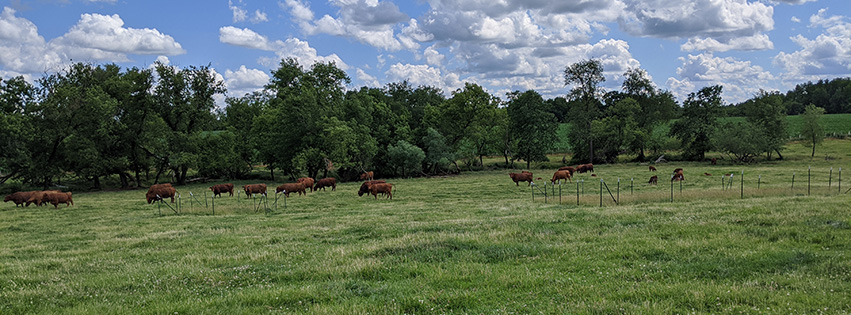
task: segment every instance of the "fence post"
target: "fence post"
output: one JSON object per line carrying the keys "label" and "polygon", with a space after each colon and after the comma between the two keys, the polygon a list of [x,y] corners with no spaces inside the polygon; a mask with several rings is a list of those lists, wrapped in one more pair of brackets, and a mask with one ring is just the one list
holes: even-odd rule
{"label": "fence post", "polygon": [[602,195],[603,183],[603,179],[600,179],[600,207],[602,207]]}
{"label": "fence post", "polygon": [[215,215],[215,199],[213,198],[211,198],[212,211],[212,215]]}
{"label": "fence post", "polygon": [[740,192],[741,196],[740,194],[741,199],[743,199],[743,170],[741,171],[740,186],[741,184],[740,189],[741,189]]}
{"label": "fence post", "polygon": [[617,192],[617,198],[616,200],[618,204],[619,202],[619,190],[620,182],[620,178],[618,178],[617,187],[616,194]]}
{"label": "fence post", "polygon": [[559,204],[563,203],[562,202],[562,184],[559,184]]}
{"label": "fence post", "polygon": [[796,173],[794,171],[793,173],[791,187],[792,192],[794,192],[794,188],[795,178]]}
{"label": "fence post", "polygon": [[832,175],[833,167],[830,168],[829,179],[829,191],[832,187]]}
{"label": "fence post", "polygon": [[633,190],[634,178],[631,178],[630,191],[631,196],[633,194]]}
{"label": "fence post", "polygon": [[673,203],[673,179],[675,175],[672,175],[671,179],[670,190],[670,202]]}
{"label": "fence post", "polygon": [[177,196],[177,207],[179,214],[181,210],[181,196],[179,193]]}
{"label": "fence post", "polygon": [[838,193],[841,193],[841,173],[842,169],[840,166],[838,176],[838,184],[839,188],[838,189]]}
{"label": "fence post", "polygon": [[807,194],[809,197],[810,193],[811,175],[811,167],[808,167],[808,179]]}
{"label": "fence post", "polygon": [[576,201],[577,207],[579,204],[579,191],[580,185],[579,181],[577,181],[576,186]]}
{"label": "fence post", "polygon": [[209,207],[208,206],[207,199],[207,194],[205,190],[204,194],[205,202],[205,208]]}
{"label": "fence post", "polygon": [[722,187],[722,191],[726,190],[726,185],[723,174],[720,178],[721,179]]}

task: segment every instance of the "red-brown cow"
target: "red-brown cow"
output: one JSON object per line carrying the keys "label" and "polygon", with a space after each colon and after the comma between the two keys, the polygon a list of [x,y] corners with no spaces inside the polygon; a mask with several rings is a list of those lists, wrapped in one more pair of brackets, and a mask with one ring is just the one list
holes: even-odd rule
{"label": "red-brown cow", "polygon": [[576,170],[574,167],[566,166],[565,167],[561,167],[557,170],[562,171],[569,171],[572,177]]}
{"label": "red-brown cow", "polygon": [[44,203],[49,203],[54,205],[55,209],[58,208],[58,204],[62,203],[66,204],[66,208],[67,207],[74,204],[72,197],[72,192],[66,192],[64,193],[60,192],[52,192],[48,193],[44,193],[42,199]]}
{"label": "red-brown cow", "polygon": [[533,180],[533,176],[532,173],[524,171],[525,172],[517,173],[509,173],[509,175],[518,187],[519,186],[519,182],[529,182],[530,186]]}
{"label": "red-brown cow", "polygon": [[31,191],[30,193],[30,197],[26,202],[26,206],[29,206],[30,204],[34,204],[37,206],[42,206],[44,202],[43,199],[44,193],[59,193],[62,191],[56,190],[49,190],[47,191]]}
{"label": "red-brown cow", "polygon": [[385,183],[385,181],[383,180],[372,180],[374,181],[369,181],[363,182],[359,190],[358,191],[358,196],[362,196],[364,194],[369,194],[370,192],[370,186],[374,184]]}
{"label": "red-brown cow", "polygon": [[365,172],[360,175],[360,180],[370,180],[370,181],[374,179],[374,172],[372,171],[367,171],[369,172]]}
{"label": "red-brown cow", "polygon": [[233,191],[234,185],[231,183],[227,183],[225,184],[220,184],[214,185],[208,188],[213,191],[213,196],[221,196],[222,193],[227,192],[228,192],[230,197],[234,195]]}
{"label": "red-brown cow", "polygon": [[12,201],[15,203],[16,207],[20,205],[23,206],[24,203],[26,203],[34,192],[32,191],[29,191],[25,192],[16,192],[9,195],[5,196],[4,202]]}
{"label": "red-brown cow", "polygon": [[305,186],[301,181],[297,183],[286,183],[281,185],[276,188],[276,194],[283,192],[288,198],[290,193],[298,193],[298,195],[302,195],[302,194],[306,195]]}
{"label": "red-brown cow", "polygon": [[157,185],[151,186],[146,194],[147,203],[150,204],[154,201],[163,200],[166,198],[170,198],[172,203],[174,203],[174,198],[176,194],[176,189],[169,184],[165,184],[161,185]]}
{"label": "red-brown cow", "polygon": [[[298,183],[302,183],[305,187],[305,189],[310,188],[312,192],[313,191],[313,187],[315,183],[315,181],[313,178],[307,177],[301,177],[303,178],[298,178],[297,181]],[[306,189],[305,192],[306,194]]]}
{"label": "red-brown cow", "polygon": [[370,192],[374,197],[376,200],[378,194],[385,194],[388,198],[392,200],[392,188],[393,188],[392,184],[388,183],[378,183],[370,185]]}
{"label": "red-brown cow", "polygon": [[708,173],[704,173],[705,176],[712,176],[712,174]]}
{"label": "red-brown cow", "polygon": [[675,173],[673,175],[671,181],[684,181],[684,176],[683,171],[684,170],[680,169]]}
{"label": "red-brown cow", "polygon": [[649,181],[648,183],[652,185],[657,185],[658,180],[658,176],[654,175],[652,176],[651,176]]}
{"label": "red-brown cow", "polygon": [[560,185],[562,180],[567,180],[572,182],[571,179],[571,175],[569,171],[565,170],[561,171],[556,171],[553,176],[551,180],[551,183],[555,184],[557,181]]}
{"label": "red-brown cow", "polygon": [[317,181],[313,189],[315,191],[321,189],[324,191],[326,190],[325,187],[332,187],[332,191],[336,191],[336,179],[332,177],[328,177],[330,178],[324,178]]}
{"label": "red-brown cow", "polygon": [[577,172],[580,173],[590,172],[594,172],[593,165],[593,164],[588,163],[590,164],[582,164],[577,166],[576,169]]}
{"label": "red-brown cow", "polygon": [[651,165],[649,167],[649,171],[653,171],[653,172],[657,171],[656,167],[655,167]]}
{"label": "red-brown cow", "polygon": [[266,184],[248,184],[250,185],[246,185],[242,186],[243,189],[247,197],[247,198],[251,198],[253,194],[260,194],[265,196],[267,188]]}

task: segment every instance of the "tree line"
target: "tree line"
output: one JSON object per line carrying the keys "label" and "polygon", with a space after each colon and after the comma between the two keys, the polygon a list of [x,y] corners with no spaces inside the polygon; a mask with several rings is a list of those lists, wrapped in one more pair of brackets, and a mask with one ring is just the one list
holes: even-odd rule
{"label": "tree line", "polygon": [[[372,170],[379,176],[413,176],[454,173],[483,167],[485,156],[498,156],[506,168],[521,160],[529,167],[532,162],[546,161],[557,139],[558,123],[570,123],[567,139],[573,154],[571,163],[614,162],[627,153],[642,161],[663,150],[676,138],[684,159],[702,159],[704,153],[729,139],[716,121],[721,113],[721,86],[708,87],[689,95],[681,107],[670,92],[655,88],[643,69],[628,69],[621,90],[605,92],[599,85],[604,81],[600,61],[590,59],[565,67],[564,83],[573,87],[566,96],[546,100],[535,90],[511,92],[503,99],[490,94],[478,84],[468,83],[447,95],[435,86],[411,86],[406,80],[382,86],[347,89],[351,78],[333,63],[316,63],[306,68],[290,57],[282,60],[263,90],[242,96],[225,98],[225,107],[217,110],[215,96],[225,93],[225,87],[209,66],[178,68],[160,64],[147,69],[77,63],[63,71],[40,78],[33,85],[21,77],[0,81],[0,179],[0,184],[12,179],[36,186],[54,185],[64,178],[83,179],[99,190],[104,178],[118,178],[121,187],[136,187],[152,182],[172,181],[184,185],[191,176],[221,178],[246,178],[257,165],[264,165],[271,177],[332,176],[352,180],[363,171]],[[756,151],[780,156],[783,144],[785,105],[778,93],[764,93],[740,105],[757,137],[767,137]],[[660,133],[657,127],[674,120],[669,133]]]}

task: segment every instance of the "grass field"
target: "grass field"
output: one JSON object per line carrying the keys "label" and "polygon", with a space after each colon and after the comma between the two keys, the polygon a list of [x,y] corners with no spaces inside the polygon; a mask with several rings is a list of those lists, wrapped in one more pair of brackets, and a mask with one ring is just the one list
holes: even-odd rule
{"label": "grass field", "polygon": [[[829,140],[819,151],[820,159],[810,160],[804,145],[790,144],[784,161],[750,165],[679,163],[659,165],[660,186],[645,185],[649,173],[646,166],[635,164],[597,165],[597,177],[578,175],[586,184],[577,207],[575,183],[562,186],[563,203],[533,195],[526,185],[514,186],[504,171],[477,172],[442,178],[393,179],[396,189],[393,201],[356,196],[359,183],[342,183],[336,190],[289,197],[286,210],[281,199],[275,212],[255,211],[253,201],[229,196],[216,200],[216,214],[198,203],[189,206],[189,191],[202,198],[206,185],[180,186],[182,213],[146,204],[143,191],[74,193],[76,205],[68,208],[16,208],[7,202],[0,212],[0,314],[41,313],[254,313],[275,311],[321,313],[608,313],[851,313],[851,194],[839,193],[838,168],[843,167],[842,192],[851,187],[851,140]],[[603,178],[613,190],[620,177],[620,205],[615,205],[607,194],[599,208],[599,178]],[[677,184],[671,204],[668,174],[675,167],[686,168],[686,180],[681,193]],[[721,190],[720,173],[735,173],[732,190]],[[534,170],[536,177],[551,177],[552,170]],[[812,167],[809,196],[806,187],[807,165]],[[635,178],[632,195],[627,189],[627,178]],[[739,179],[743,170],[745,175],[743,200]],[[794,190],[790,188],[792,171],[797,176]],[[828,185],[829,167],[835,170]]]}

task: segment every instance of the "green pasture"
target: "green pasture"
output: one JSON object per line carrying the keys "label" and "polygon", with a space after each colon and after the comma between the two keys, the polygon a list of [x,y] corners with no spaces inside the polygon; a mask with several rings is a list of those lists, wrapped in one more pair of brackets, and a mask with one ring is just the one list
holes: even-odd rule
{"label": "green pasture", "polygon": [[[292,312],[354,314],[377,313],[497,313],[851,313],[851,192],[851,140],[828,140],[812,160],[805,146],[792,143],[784,154],[786,160],[750,165],[671,162],[657,165],[656,174],[640,163],[595,166],[597,177],[579,173],[573,182],[561,186],[562,202],[558,203],[558,189],[536,180],[536,185],[551,192],[545,197],[524,182],[517,186],[507,176],[508,170],[465,173],[457,176],[387,180],[396,185],[393,200],[356,196],[360,183],[341,183],[335,191],[311,192],[284,200],[270,195],[268,214],[256,200],[227,196],[215,199],[215,216],[209,196],[204,207],[204,191],[211,183],[179,187],[181,212],[146,204],[143,190],[74,193],[75,206],[15,208],[11,203],[0,204],[0,314],[61,313],[107,314],[114,313],[229,313]],[[600,208],[600,178],[616,193],[620,178],[619,205],[615,205],[606,191]],[[674,187],[671,203],[670,170],[684,167],[686,182]],[[550,178],[553,171],[546,163],[532,166],[535,177]],[[720,174],[735,173],[731,189],[722,191]],[[660,177],[658,187],[645,183],[653,173]],[[585,181],[576,206],[576,180]],[[807,169],[811,166],[810,185],[807,193]],[[200,201],[190,203],[189,191]],[[837,179],[842,166],[842,189]],[[797,178],[791,189],[792,172]]]}

